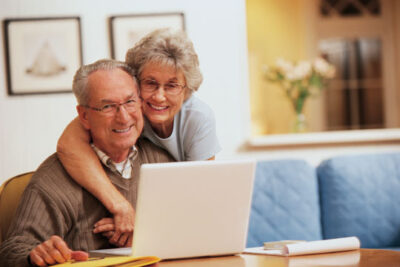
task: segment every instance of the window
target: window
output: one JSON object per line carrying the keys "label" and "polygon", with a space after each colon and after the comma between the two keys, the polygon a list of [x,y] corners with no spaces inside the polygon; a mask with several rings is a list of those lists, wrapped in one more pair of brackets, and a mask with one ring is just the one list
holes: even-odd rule
{"label": "window", "polygon": [[382,60],[381,41],[375,38],[358,38],[354,39],[343,39],[323,40],[319,42],[319,49],[326,58],[336,66],[336,79],[330,82],[326,91],[325,105],[326,109],[327,121],[326,130],[376,129],[377,128],[384,128],[383,105]]}
{"label": "window", "polygon": [[367,0],[320,0],[317,33],[317,50],[336,66],[337,72],[336,77],[330,84],[326,91],[323,104],[325,116],[324,130],[378,129],[398,126],[397,117],[398,110],[396,103],[397,95],[393,81],[395,76],[394,47],[393,39],[394,29],[389,12],[391,1]]}
{"label": "window", "polygon": [[369,15],[373,16],[380,15],[381,11],[381,5],[379,0],[320,0],[320,14],[325,17],[338,16],[346,17],[355,16]]}

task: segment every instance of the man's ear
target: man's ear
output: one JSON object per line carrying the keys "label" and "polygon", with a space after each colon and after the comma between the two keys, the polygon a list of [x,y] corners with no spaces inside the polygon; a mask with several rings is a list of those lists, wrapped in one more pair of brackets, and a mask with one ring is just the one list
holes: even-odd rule
{"label": "man's ear", "polygon": [[87,108],[84,107],[80,105],[77,105],[76,107],[78,114],[79,119],[81,123],[86,130],[90,130],[90,124],[89,124]]}

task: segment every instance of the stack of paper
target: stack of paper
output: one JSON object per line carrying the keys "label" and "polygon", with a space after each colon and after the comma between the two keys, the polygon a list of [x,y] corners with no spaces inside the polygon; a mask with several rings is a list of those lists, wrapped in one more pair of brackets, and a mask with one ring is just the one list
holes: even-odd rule
{"label": "stack of paper", "polygon": [[360,248],[360,240],[356,237],[347,237],[345,238],[341,238],[325,240],[318,241],[304,242],[289,244],[284,245],[281,249],[275,249],[267,250],[263,248],[265,247],[246,248],[244,252],[246,253],[259,254],[274,255],[287,256],[302,255],[324,253],[343,251],[354,250]]}
{"label": "stack of paper", "polygon": [[349,251],[341,252],[318,254],[309,255],[287,256],[288,257],[280,256],[269,256],[263,255],[266,257],[244,257],[246,264],[238,266],[269,266],[292,267],[312,267],[331,266],[356,267],[359,265],[361,258],[361,254],[359,250],[353,250]]}

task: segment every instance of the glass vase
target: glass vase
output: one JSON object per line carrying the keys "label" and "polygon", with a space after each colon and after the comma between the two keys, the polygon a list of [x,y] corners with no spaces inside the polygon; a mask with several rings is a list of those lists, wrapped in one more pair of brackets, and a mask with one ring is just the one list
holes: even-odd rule
{"label": "glass vase", "polygon": [[308,128],[308,127],[305,115],[302,113],[297,113],[294,119],[292,126],[292,132],[295,133],[302,133],[307,132]]}

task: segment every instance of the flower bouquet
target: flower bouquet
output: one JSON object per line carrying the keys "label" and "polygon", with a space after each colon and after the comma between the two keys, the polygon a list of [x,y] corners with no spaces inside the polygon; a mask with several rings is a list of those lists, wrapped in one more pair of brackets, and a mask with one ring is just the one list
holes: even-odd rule
{"label": "flower bouquet", "polygon": [[296,63],[279,58],[276,62],[275,66],[265,68],[266,78],[271,82],[275,82],[279,83],[290,101],[296,114],[296,121],[293,130],[295,132],[302,132],[306,131],[305,116],[304,118],[303,110],[306,100],[311,96],[319,95],[320,91],[325,87],[327,79],[333,78],[335,74],[335,70],[334,66],[328,63],[325,59],[319,57],[312,61],[300,61]]}

